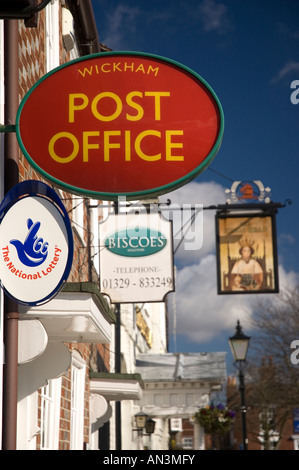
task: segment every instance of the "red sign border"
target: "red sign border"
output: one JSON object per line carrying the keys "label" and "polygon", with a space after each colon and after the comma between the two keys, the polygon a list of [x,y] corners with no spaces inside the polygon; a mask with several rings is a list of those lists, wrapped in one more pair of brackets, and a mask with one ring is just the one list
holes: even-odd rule
{"label": "red sign border", "polygon": [[[27,92],[19,106],[16,118],[16,136],[20,147],[25,157],[31,166],[41,175],[47,180],[59,187],[71,193],[77,194],[96,199],[105,200],[117,200],[120,196],[124,196],[128,199],[134,199],[152,197],[170,192],[188,183],[202,173],[215,157],[221,145],[224,129],[224,115],[221,103],[211,86],[199,75],[191,69],[171,59],[149,53],[121,51],[111,52],[99,53],[81,57],[63,64],[46,74],[34,84],[32,88]],[[212,149],[202,162],[190,172],[182,177],[163,186],[158,187],[142,191],[132,192],[103,192],[90,190],[73,186],[58,179],[44,171],[31,157],[24,145],[21,137],[20,122],[23,107],[30,96],[39,85],[50,76],[55,73],[59,73],[61,69],[71,66],[75,63],[87,61],[96,57],[108,57],[125,56],[131,57],[134,56],[151,58],[155,60],[161,61],[189,73],[194,78],[198,80],[209,92],[212,96],[218,108],[220,122],[218,136]]]}

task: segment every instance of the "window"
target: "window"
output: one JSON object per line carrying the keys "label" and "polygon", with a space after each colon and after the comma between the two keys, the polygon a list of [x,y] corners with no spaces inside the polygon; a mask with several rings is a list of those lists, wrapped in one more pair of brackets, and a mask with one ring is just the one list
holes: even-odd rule
{"label": "window", "polygon": [[84,400],[85,378],[85,372],[86,366],[84,361],[80,355],[75,351],[72,358],[71,375],[71,425],[70,446],[71,450],[83,450],[83,442],[84,420]]}
{"label": "window", "polygon": [[191,437],[186,437],[182,439],[182,445],[183,449],[193,449],[193,438]]}
{"label": "window", "polygon": [[259,414],[260,430],[258,439],[261,443],[263,450],[274,450],[279,440],[279,434],[276,430],[275,413],[274,408],[270,407],[264,410]]}
{"label": "window", "polygon": [[53,380],[49,380],[48,384],[41,389],[41,450],[58,450],[59,432],[60,405],[61,389],[61,377]]}
{"label": "window", "polygon": [[294,450],[299,450],[299,438],[294,438]]}

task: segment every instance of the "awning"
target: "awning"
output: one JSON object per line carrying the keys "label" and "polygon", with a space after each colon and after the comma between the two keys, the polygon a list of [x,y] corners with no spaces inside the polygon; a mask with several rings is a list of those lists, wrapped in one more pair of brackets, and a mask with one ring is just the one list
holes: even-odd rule
{"label": "awning", "polygon": [[140,374],[131,374],[96,372],[90,372],[90,393],[96,393],[102,396],[108,401],[137,400],[141,400],[143,384]]}
{"label": "awning", "polygon": [[113,311],[94,283],[88,282],[76,283],[66,283],[62,291],[57,294],[51,301],[40,306],[30,307],[20,305],[20,319],[38,319],[44,327],[50,340],[53,341],[72,342],[87,343],[110,343],[112,330],[111,324],[115,322],[115,316]]}

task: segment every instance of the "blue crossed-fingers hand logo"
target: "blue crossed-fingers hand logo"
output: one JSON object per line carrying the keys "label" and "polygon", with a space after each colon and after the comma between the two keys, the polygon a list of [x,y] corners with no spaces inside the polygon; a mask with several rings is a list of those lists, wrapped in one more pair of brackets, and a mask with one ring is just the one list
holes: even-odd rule
{"label": "blue crossed-fingers hand logo", "polygon": [[25,265],[31,267],[35,267],[40,265],[44,262],[48,254],[49,242],[44,242],[43,238],[38,238],[37,233],[42,223],[38,222],[33,223],[32,219],[29,218],[27,221],[28,233],[23,244],[20,240],[14,239],[10,240],[10,243],[15,246],[20,261]]}

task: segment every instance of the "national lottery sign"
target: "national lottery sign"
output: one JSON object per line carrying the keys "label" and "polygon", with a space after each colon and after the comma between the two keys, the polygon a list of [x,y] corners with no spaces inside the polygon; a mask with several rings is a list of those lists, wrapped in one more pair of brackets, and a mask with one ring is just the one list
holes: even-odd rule
{"label": "national lottery sign", "polygon": [[163,301],[167,293],[174,291],[173,254],[172,237],[172,222],[165,220],[159,213],[140,213],[136,214],[122,213],[116,215],[110,214],[106,220],[100,224],[100,270],[101,292],[109,296],[112,303],[155,302]]}
{"label": "national lottery sign", "polygon": [[98,199],[115,200],[120,196],[125,196],[129,199],[154,196],[168,192],[187,183],[203,171],[212,161],[219,149],[223,137],[224,121],[222,107],[215,93],[205,80],[192,70],[174,61],[158,56],[136,52],[109,52],[87,56],[67,63],[43,76],[29,91],[21,102],[16,118],[16,132],[19,145],[30,164],[46,179],[68,191]]}
{"label": "national lottery sign", "polygon": [[9,296],[21,304],[34,306],[43,304],[52,299],[64,285],[70,272],[73,258],[73,240],[70,222],[64,206],[55,192],[47,185],[39,181],[31,181],[21,182],[11,189],[4,198],[0,207],[0,276],[1,286]]}

